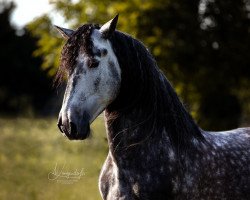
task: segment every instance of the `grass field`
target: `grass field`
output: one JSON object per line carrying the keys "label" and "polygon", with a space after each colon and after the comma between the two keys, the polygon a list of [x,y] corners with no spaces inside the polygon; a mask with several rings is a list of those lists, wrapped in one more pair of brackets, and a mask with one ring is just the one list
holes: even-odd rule
{"label": "grass field", "polygon": [[[32,119],[18,118],[12,119],[0,118],[0,200],[13,200],[11,199],[26,200],[35,199],[42,200],[72,200],[76,199],[91,200],[96,200],[101,199],[98,188],[98,178],[101,167],[105,159],[108,150],[103,120],[101,117],[97,119],[92,126],[92,137],[86,140],[80,142],[76,141],[70,141],[59,133],[56,124],[56,119]],[[51,173],[58,174],[61,172],[64,174],[70,173],[70,175],[49,180]],[[79,173],[82,169],[84,173],[82,176],[76,176],[80,179],[73,179],[73,173]]]}

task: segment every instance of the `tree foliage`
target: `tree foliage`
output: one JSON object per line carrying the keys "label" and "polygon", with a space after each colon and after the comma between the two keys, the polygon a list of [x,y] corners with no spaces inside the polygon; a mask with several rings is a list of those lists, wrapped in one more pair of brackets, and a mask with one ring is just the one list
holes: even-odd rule
{"label": "tree foliage", "polygon": [[[90,22],[98,22],[102,24],[119,12],[120,16],[118,29],[128,33],[141,40],[151,51],[155,57],[160,67],[172,82],[185,103],[188,105],[193,115],[202,127],[215,130],[233,128],[239,125],[241,119],[249,120],[249,111],[250,93],[248,88],[250,76],[250,61],[249,57],[250,47],[250,0],[240,0],[236,1],[232,0],[225,1],[213,0],[195,0],[191,1],[183,0],[130,0],[126,1],[96,0],[81,0],[73,2],[69,0],[59,0],[54,2],[54,7],[64,18],[71,28],[75,28],[82,24]],[[58,66],[59,54],[62,43],[61,39],[56,38],[56,34],[53,30],[49,16],[44,16],[30,24],[29,29],[39,38],[38,45],[39,47],[35,54],[44,56],[44,68],[49,70],[50,75],[54,74]]]}
{"label": "tree foliage", "polygon": [[0,114],[13,114],[26,112],[26,113],[33,109],[41,111],[51,92],[50,85],[51,79],[46,76],[47,71],[41,71],[40,66],[43,60],[39,57],[34,58],[32,55],[36,47],[36,39],[30,35],[30,33],[25,29],[22,34],[18,35],[16,34],[17,30],[10,24],[10,15],[15,7],[13,3],[2,2],[0,5],[0,41],[1,45],[0,52],[0,58],[1,62],[0,67],[1,72],[0,75]]}

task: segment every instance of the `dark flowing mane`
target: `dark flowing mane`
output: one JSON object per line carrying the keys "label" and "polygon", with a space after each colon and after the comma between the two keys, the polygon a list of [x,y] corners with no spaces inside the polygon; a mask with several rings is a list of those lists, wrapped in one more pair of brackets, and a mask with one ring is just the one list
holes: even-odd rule
{"label": "dark flowing mane", "polygon": [[[155,134],[163,134],[165,130],[173,146],[179,150],[189,148],[192,139],[202,140],[204,139],[199,128],[189,114],[185,109],[171,85],[159,69],[153,57],[152,56],[142,43],[126,34],[116,31],[110,40],[122,71],[122,79],[120,93],[117,98],[107,109],[110,119],[122,116],[127,116],[131,114],[131,112],[136,112],[137,116],[134,120],[134,125],[139,124],[144,131],[141,132],[150,133],[152,137],[158,136]],[[146,138],[139,138],[142,140]]]}

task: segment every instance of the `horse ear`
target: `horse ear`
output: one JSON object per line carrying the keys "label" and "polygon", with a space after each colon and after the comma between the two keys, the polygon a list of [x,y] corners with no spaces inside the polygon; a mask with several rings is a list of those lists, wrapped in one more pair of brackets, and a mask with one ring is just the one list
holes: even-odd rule
{"label": "horse ear", "polygon": [[115,31],[118,19],[118,15],[119,17],[118,13],[115,17],[106,23],[100,28],[100,32],[101,32],[103,37],[106,39],[110,38],[111,36],[114,32]]}
{"label": "horse ear", "polygon": [[54,25],[54,26],[61,34],[64,39],[69,39],[70,37],[74,32],[74,30],[64,28]]}

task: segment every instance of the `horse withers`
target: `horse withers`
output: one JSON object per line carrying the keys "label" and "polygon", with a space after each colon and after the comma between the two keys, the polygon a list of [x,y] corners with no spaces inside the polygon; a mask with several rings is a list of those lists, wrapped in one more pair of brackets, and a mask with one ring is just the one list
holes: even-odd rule
{"label": "horse withers", "polygon": [[210,132],[202,130],[193,120],[180,101],[171,85],[159,69],[153,57],[142,43],[128,35],[116,30],[117,16],[101,27],[94,24],[86,24],[74,30],[57,27],[66,40],[61,56],[61,64],[56,77],[60,82],[66,74],[68,80],[63,102],[58,121],[58,127],[65,136],[72,140],[82,140],[88,137],[90,130],[90,125],[101,112],[105,110],[105,119],[109,149],[108,155],[101,172],[99,180],[99,187],[103,200],[131,200],[135,199],[146,200],[184,199],[197,200],[246,200],[250,199],[250,128],[244,128],[221,132]]}

